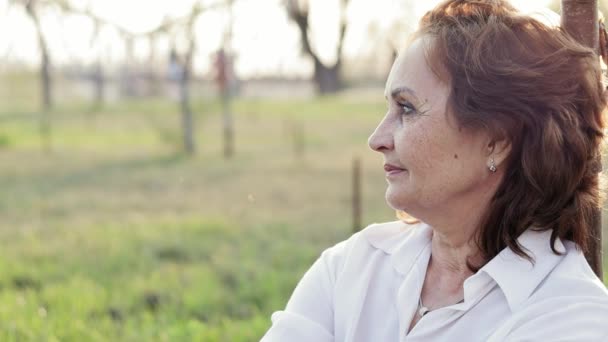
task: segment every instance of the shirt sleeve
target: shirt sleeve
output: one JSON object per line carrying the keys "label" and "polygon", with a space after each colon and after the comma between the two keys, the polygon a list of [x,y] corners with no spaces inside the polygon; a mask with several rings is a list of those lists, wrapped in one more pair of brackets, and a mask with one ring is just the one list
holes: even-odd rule
{"label": "shirt sleeve", "polygon": [[272,325],[261,341],[266,342],[280,342],[284,341],[297,342],[334,342],[334,286],[337,274],[342,262],[345,241],[335,246],[324,251],[299,282],[287,304],[285,310],[274,312],[271,318]]}

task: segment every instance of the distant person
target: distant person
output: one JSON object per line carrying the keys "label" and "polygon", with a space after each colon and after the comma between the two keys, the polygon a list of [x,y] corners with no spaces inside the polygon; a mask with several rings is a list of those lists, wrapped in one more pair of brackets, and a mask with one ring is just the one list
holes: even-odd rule
{"label": "distant person", "polygon": [[167,74],[168,79],[170,84],[170,88],[169,92],[171,99],[176,100],[176,101],[180,99],[180,93],[185,74],[185,69],[182,62],[179,57],[175,49],[171,49],[169,56],[169,60]]}
{"label": "distant person", "polygon": [[215,74],[215,80],[220,94],[225,100],[236,92],[238,92],[238,81],[235,74],[233,66],[233,55],[227,53],[224,48],[220,48],[214,55],[213,63]]}
{"label": "distant person", "polygon": [[228,87],[228,63],[226,53],[222,47],[215,55],[214,63],[215,71],[215,79],[218,87],[221,93],[223,94],[227,93]]}
{"label": "distant person", "polygon": [[183,79],[184,73],[184,68],[180,60],[176,51],[172,49],[169,56],[168,75],[169,80],[175,82],[179,82]]}
{"label": "distant person", "polygon": [[550,27],[515,10],[507,1],[496,0],[476,1],[455,0],[443,2],[421,18],[420,27],[393,66],[386,85],[387,112],[369,139],[370,148],[384,155],[387,184],[386,201],[400,213],[401,220],[373,225],[325,251],[302,278],[284,310],[272,314],[273,324],[262,341],[316,342],[333,341],[608,341],[608,290],[591,270],[584,256],[594,209],[599,208],[600,196],[597,188],[598,158],[604,127],[602,115],[606,107],[598,58],[591,49],[582,46],[558,28]]}

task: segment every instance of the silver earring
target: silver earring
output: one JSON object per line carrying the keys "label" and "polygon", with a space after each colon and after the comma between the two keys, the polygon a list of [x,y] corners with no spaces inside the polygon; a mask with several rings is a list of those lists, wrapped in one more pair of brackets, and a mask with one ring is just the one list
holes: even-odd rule
{"label": "silver earring", "polygon": [[494,173],[497,170],[494,159],[492,156],[490,159],[490,165],[488,167],[490,171]]}

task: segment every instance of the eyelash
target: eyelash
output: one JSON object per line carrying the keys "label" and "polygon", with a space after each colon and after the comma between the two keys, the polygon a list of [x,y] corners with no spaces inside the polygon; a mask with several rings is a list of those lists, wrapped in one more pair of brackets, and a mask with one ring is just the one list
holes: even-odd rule
{"label": "eyelash", "polygon": [[415,107],[409,102],[406,102],[402,103],[398,103],[400,110],[401,108],[401,113],[399,114],[406,116],[412,115],[417,113],[417,111]]}

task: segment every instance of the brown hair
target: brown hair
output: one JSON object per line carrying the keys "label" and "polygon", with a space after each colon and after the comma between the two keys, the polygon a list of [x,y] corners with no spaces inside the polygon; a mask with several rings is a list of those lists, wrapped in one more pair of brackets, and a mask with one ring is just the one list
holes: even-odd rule
{"label": "brown hair", "polygon": [[555,253],[559,254],[555,248],[555,238],[572,240],[585,251],[594,209],[600,207],[600,193],[598,183],[598,159],[604,124],[602,116],[606,104],[603,93],[599,60],[592,50],[578,43],[560,28],[550,27],[529,16],[522,15],[506,1],[498,0],[475,1],[451,0],[442,3],[424,15],[415,36],[432,38],[427,55],[429,65],[451,88],[448,100],[449,109],[461,127],[475,129],[486,129],[495,139],[506,139],[512,144],[508,159],[500,167],[505,169],[504,177],[491,201],[478,229],[477,243],[487,262],[507,246],[522,257],[530,258],[516,241],[519,235],[529,228],[537,230],[552,230],[551,247]]}

